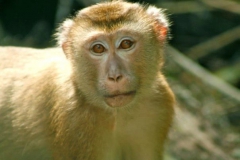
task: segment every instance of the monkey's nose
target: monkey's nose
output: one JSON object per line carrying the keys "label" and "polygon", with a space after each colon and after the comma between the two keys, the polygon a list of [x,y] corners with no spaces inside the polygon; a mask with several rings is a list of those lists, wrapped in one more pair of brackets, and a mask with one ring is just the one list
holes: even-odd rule
{"label": "monkey's nose", "polygon": [[114,82],[118,82],[124,77],[120,74],[114,74],[112,75],[108,75],[108,80]]}

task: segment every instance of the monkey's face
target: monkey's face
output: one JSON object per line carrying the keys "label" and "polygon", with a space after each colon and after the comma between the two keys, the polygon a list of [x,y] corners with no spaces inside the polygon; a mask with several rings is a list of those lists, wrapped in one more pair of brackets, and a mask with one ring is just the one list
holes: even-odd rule
{"label": "monkey's face", "polygon": [[[74,64],[77,67],[76,74],[79,75],[79,79],[84,79],[84,86],[80,86],[82,91],[84,91],[88,93],[87,96],[97,97],[106,104],[111,107],[120,107],[125,106],[131,103],[135,98],[138,93],[140,88],[141,79],[141,72],[148,68],[147,66],[143,67],[145,63],[143,52],[143,43],[141,35],[128,30],[118,30],[111,33],[107,33],[102,31],[96,31],[89,33],[85,38],[84,36],[84,41],[79,42],[80,45],[74,47],[79,47],[75,53]],[[95,94],[89,93],[89,92],[93,92]]]}

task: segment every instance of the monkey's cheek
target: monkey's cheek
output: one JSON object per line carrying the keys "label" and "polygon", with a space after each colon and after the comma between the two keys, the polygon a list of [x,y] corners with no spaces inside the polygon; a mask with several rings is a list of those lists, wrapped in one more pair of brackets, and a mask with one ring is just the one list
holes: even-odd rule
{"label": "monkey's cheek", "polygon": [[123,107],[130,103],[134,98],[134,95],[117,95],[119,96],[111,97],[106,97],[105,99],[105,103],[106,101],[107,105],[113,108],[118,108]]}

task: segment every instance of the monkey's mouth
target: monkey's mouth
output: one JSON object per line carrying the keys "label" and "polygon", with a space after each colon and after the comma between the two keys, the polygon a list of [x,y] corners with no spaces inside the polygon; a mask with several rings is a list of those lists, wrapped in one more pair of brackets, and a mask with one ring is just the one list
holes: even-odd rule
{"label": "monkey's mouth", "polygon": [[107,104],[111,107],[115,108],[124,106],[131,102],[133,99],[136,93],[136,91],[128,91],[130,92],[118,93],[113,94],[105,95],[105,100]]}
{"label": "monkey's mouth", "polygon": [[120,96],[128,96],[136,93],[136,91],[132,91],[128,92],[122,93],[117,93],[113,94],[105,95],[105,97],[110,98],[112,98]]}

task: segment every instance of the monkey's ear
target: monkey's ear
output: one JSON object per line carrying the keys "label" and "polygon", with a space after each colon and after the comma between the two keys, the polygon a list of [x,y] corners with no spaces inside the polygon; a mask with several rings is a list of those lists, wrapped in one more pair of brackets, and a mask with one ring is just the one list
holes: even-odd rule
{"label": "monkey's ear", "polygon": [[155,20],[154,26],[154,30],[158,36],[158,37],[160,41],[164,41],[166,40],[169,28],[169,23],[162,9],[157,8],[153,6],[149,6],[146,11],[147,13],[148,14],[154,18]]}
{"label": "monkey's ear", "polygon": [[58,31],[56,35],[57,35],[57,40],[58,44],[63,50],[66,55],[66,57],[69,52],[69,41],[68,39],[70,30],[72,27],[74,23],[74,21],[70,19],[66,19],[68,20],[65,20],[61,26],[59,27],[57,31]]}

